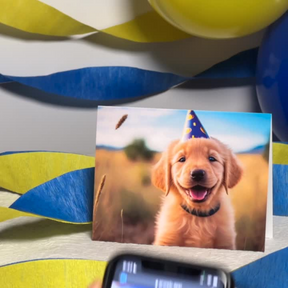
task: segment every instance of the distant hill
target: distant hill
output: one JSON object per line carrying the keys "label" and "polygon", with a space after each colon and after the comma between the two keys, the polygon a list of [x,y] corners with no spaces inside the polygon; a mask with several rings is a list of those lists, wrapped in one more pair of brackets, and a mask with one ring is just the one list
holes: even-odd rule
{"label": "distant hill", "polygon": [[121,147],[117,147],[105,145],[98,145],[97,144],[96,149],[102,150],[115,151],[119,151],[124,149]]}
{"label": "distant hill", "polygon": [[260,154],[264,153],[265,147],[265,145],[260,145],[258,146],[257,146],[250,150],[240,152],[239,154]]}
{"label": "distant hill", "polygon": [[[119,151],[124,149],[126,147],[117,147],[106,145],[96,145],[96,149],[102,150],[115,151]],[[161,151],[151,150],[154,153],[161,153]]]}
{"label": "distant hill", "polygon": [[[265,145],[260,145],[253,148],[254,149],[238,152],[238,154],[260,154],[264,153],[265,147]],[[124,147],[117,147],[106,145],[98,145],[97,144],[96,149],[100,150],[115,151],[120,151],[124,149]],[[160,151],[153,151],[154,153],[158,153]]]}

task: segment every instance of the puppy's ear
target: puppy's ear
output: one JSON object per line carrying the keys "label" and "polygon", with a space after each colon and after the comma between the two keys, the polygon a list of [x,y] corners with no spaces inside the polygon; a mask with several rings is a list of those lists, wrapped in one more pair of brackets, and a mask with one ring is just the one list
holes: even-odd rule
{"label": "puppy's ear", "polygon": [[152,173],[152,182],[154,186],[155,186],[164,192],[165,192],[166,197],[169,193],[172,181],[171,172],[171,168],[170,157],[171,151],[178,141],[173,141],[175,142],[172,142],[167,151],[163,152],[161,157],[160,159],[153,168]]}
{"label": "puppy's ear", "polygon": [[227,157],[225,163],[224,185],[226,190],[227,195],[228,193],[228,188],[233,188],[239,182],[241,178],[243,173],[243,169],[241,164],[240,162],[235,155],[230,149],[227,149]]}
{"label": "puppy's ear", "polygon": [[161,159],[158,162],[154,167],[152,171],[152,182],[156,187],[165,192],[166,196],[170,193],[169,192],[171,184],[171,165],[168,158],[167,152],[163,152]]}

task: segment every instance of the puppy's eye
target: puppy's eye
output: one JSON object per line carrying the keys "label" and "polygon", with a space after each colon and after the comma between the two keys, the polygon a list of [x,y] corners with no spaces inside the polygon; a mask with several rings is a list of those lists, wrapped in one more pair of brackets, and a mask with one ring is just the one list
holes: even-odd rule
{"label": "puppy's eye", "polygon": [[186,160],[186,158],[185,157],[181,157],[178,161],[179,162],[185,162]]}
{"label": "puppy's eye", "polygon": [[210,162],[214,162],[217,161],[214,157],[210,156],[209,159]]}

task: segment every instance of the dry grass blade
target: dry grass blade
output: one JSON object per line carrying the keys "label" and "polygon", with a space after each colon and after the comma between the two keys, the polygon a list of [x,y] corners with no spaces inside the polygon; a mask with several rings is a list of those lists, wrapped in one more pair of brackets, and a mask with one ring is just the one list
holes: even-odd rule
{"label": "dry grass blade", "polygon": [[106,175],[104,174],[101,179],[100,184],[99,183],[98,189],[95,195],[95,201],[94,206],[95,208],[98,203],[100,198],[100,196],[102,191],[105,183],[106,177]]}
{"label": "dry grass blade", "polygon": [[121,127],[121,125],[125,122],[128,117],[128,114],[124,114],[126,115],[123,115],[116,125],[115,130],[116,130]]}
{"label": "dry grass blade", "polygon": [[123,244],[124,234],[124,228],[123,213],[123,209],[121,209],[121,217],[122,231],[121,236],[122,234],[121,241]]}
{"label": "dry grass blade", "polygon": [[93,214],[93,224],[92,237],[93,239],[96,232],[97,223],[96,222],[96,211],[97,207],[101,194],[102,191],[105,183],[106,178],[106,174],[105,173],[102,177],[99,185],[97,190],[97,192],[95,188],[94,191],[94,197]]}

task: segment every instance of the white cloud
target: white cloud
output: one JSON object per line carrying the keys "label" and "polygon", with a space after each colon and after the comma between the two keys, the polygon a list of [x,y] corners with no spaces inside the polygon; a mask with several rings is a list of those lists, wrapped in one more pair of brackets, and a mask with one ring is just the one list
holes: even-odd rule
{"label": "white cloud", "polygon": [[168,144],[173,140],[180,138],[179,131],[175,131],[174,129],[169,129],[169,127],[163,129],[159,129],[159,127],[150,127],[140,126],[137,128],[123,124],[123,125],[119,130],[115,130],[115,127],[103,130],[102,127],[97,132],[97,145],[108,145],[118,147],[123,147],[132,142],[134,139],[139,138],[145,139],[147,145],[150,149],[154,150],[161,151],[165,150]]}
{"label": "white cloud", "polygon": [[241,152],[250,150],[256,147],[256,146],[263,145],[267,140],[264,136],[257,134],[259,135],[255,135],[248,133],[245,135],[230,135],[228,134],[218,135],[214,137],[216,138],[222,142],[227,145],[235,152]]}
{"label": "white cloud", "polygon": [[[123,147],[132,142],[136,138],[142,138],[146,140],[146,142],[150,149],[161,151],[164,150],[171,141],[180,137],[179,132],[172,129],[167,128],[159,129],[159,127],[154,127],[153,124],[156,118],[171,115],[175,112],[173,110],[159,109],[152,109],[117,107],[118,108],[110,107],[105,107],[98,111],[97,124],[97,136],[96,134],[97,145],[106,145],[118,147]],[[124,114],[128,114],[127,122],[123,124],[119,130],[115,130],[115,126]]]}
{"label": "white cloud", "polygon": [[119,120],[124,114],[128,114],[129,122],[134,125],[140,123],[143,125],[144,121],[146,123],[154,120],[157,118],[165,116],[172,115],[175,111],[167,109],[156,109],[138,108],[130,107],[132,108],[124,107],[102,107],[98,112],[98,116],[97,120],[99,126],[107,126],[114,125],[114,127]]}

